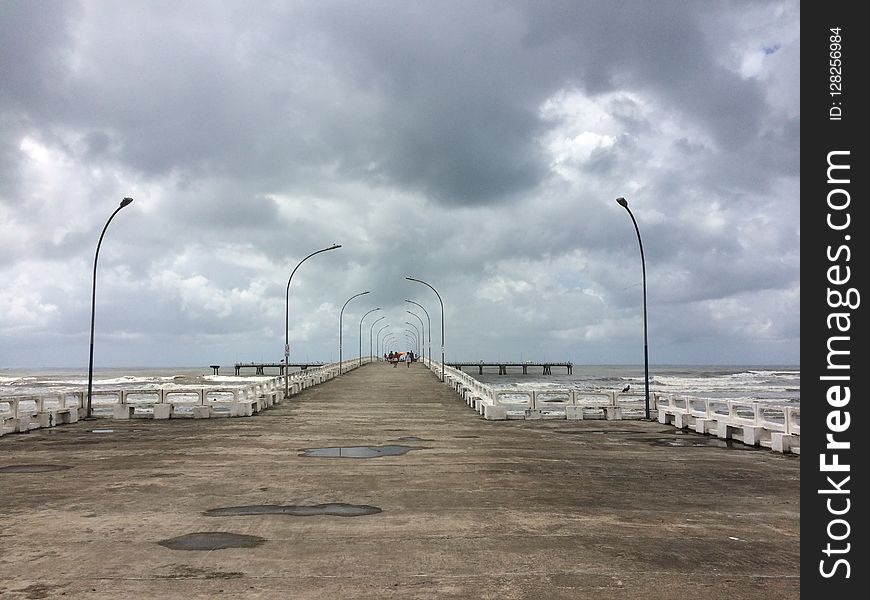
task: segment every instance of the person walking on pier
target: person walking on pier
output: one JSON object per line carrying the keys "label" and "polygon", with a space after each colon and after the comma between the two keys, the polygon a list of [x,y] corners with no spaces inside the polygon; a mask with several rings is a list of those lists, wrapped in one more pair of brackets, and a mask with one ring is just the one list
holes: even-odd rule
{"label": "person walking on pier", "polygon": [[412,356],[411,352],[406,352],[404,356],[404,359],[408,368],[409,366],[410,368],[412,360]]}

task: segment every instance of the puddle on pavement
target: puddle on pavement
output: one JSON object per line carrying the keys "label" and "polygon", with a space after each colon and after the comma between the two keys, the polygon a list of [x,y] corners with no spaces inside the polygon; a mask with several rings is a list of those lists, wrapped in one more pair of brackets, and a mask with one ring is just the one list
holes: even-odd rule
{"label": "puddle on pavement", "polygon": [[40,473],[63,470],[72,468],[73,466],[48,464],[25,464],[23,465],[11,465],[0,467],[0,473]]}
{"label": "puddle on pavement", "polygon": [[261,537],[248,535],[223,532],[198,532],[159,541],[159,545],[175,550],[212,550],[230,548],[252,548],[260,545],[267,540]]}
{"label": "puddle on pavement", "polygon": [[384,456],[395,456],[402,455],[415,448],[401,445],[386,445],[384,446],[362,446],[340,447],[331,447],[302,449],[299,456],[310,457],[333,457],[356,458],[372,458]]}
{"label": "puddle on pavement", "polygon": [[550,432],[560,434],[569,434],[580,435],[593,434],[597,435],[614,434],[628,434],[643,433],[636,430],[620,430],[616,429],[610,430],[575,429],[552,429]]}
{"label": "puddle on pavement", "polygon": [[95,429],[97,428],[88,430],[90,433],[99,434],[122,433],[142,433],[148,430],[142,429],[110,429],[112,428]]}
{"label": "puddle on pavement", "polygon": [[645,439],[653,446],[678,447],[704,447],[725,448],[738,450],[757,451],[763,448],[744,444],[738,441],[729,439],[722,439],[715,437],[700,437],[688,436],[679,438],[649,438]]}
{"label": "puddle on pavement", "polygon": [[330,503],[324,504],[304,506],[288,505],[255,505],[218,508],[207,510],[203,514],[207,516],[233,516],[266,515],[313,516],[322,515],[348,517],[362,516],[380,513],[382,509],[374,506],[364,505],[357,505],[342,503]]}

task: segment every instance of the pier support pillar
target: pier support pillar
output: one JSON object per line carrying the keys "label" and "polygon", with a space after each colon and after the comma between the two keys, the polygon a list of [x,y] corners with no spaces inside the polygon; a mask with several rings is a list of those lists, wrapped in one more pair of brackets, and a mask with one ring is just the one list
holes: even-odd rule
{"label": "pier support pillar", "polygon": [[622,420],[622,408],[617,406],[613,406],[609,407],[604,407],[606,420]]}
{"label": "pier support pillar", "polygon": [[133,406],[126,404],[115,404],[113,407],[113,419],[120,420],[128,420],[132,418],[135,409]]}
{"label": "pier support pillar", "polygon": [[575,405],[567,405],[565,408],[567,420],[583,420],[584,417],[583,412],[583,407]]}
{"label": "pier support pillar", "polygon": [[771,449],[774,451],[783,453],[788,452],[794,452],[796,448],[799,455],[799,448],[800,440],[799,436],[792,435],[781,432],[771,432]]}
{"label": "pier support pillar", "polygon": [[765,429],[763,427],[745,426],[743,428],[743,444],[754,446],[759,446],[764,438]]}
{"label": "pier support pillar", "polygon": [[704,419],[696,416],[694,424],[694,428],[695,432],[702,434],[715,434],[718,426],[716,420],[710,419]]}
{"label": "pier support pillar", "polygon": [[505,420],[507,417],[506,409],[504,407],[492,405],[483,405],[483,415],[486,420]]}
{"label": "pier support pillar", "polygon": [[174,406],[170,403],[161,403],[159,404],[155,404],[153,408],[153,419],[170,419],[174,411]]}
{"label": "pier support pillar", "polygon": [[193,418],[195,419],[210,418],[212,406],[204,405],[206,406],[193,406]]}

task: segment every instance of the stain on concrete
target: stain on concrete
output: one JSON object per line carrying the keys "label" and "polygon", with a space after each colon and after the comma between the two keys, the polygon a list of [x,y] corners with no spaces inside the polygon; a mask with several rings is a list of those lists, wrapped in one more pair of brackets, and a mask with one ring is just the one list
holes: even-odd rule
{"label": "stain on concrete", "polygon": [[352,517],[376,514],[382,512],[382,508],[366,505],[358,505],[342,503],[329,503],[314,505],[254,505],[218,508],[207,510],[203,514],[207,516],[233,516],[266,515],[313,516],[321,515],[347,517]]}
{"label": "stain on concrete", "polygon": [[643,438],[653,446],[680,447],[704,447],[723,448],[739,450],[756,451],[763,449],[762,447],[758,447],[747,445],[735,440],[729,439],[721,439],[717,437],[697,436],[689,436],[691,437],[667,438]]}
{"label": "stain on concrete", "polygon": [[68,465],[46,464],[25,464],[21,465],[11,465],[0,467],[0,473],[41,473],[64,470],[72,468],[73,467]]}
{"label": "stain on concrete", "polygon": [[339,447],[330,447],[302,449],[299,456],[310,457],[330,457],[353,458],[375,458],[385,456],[396,456],[405,454],[416,448],[400,445],[386,445],[384,446],[361,446]]}
{"label": "stain on concrete", "polygon": [[250,548],[258,546],[265,542],[265,539],[257,536],[224,532],[198,532],[159,541],[159,545],[175,550],[213,550],[231,548]]}

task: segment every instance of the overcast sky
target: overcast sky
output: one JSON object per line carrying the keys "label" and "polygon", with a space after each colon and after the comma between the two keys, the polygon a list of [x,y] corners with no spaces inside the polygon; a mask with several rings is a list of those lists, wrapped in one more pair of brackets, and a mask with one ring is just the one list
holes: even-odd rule
{"label": "overcast sky", "polygon": [[440,353],[441,307],[435,293],[409,276],[429,282],[444,299],[445,356],[450,359],[550,360],[594,364],[643,364],[643,304],[641,258],[632,218],[614,199],[626,197],[642,235],[648,286],[649,351],[651,364],[799,364],[799,237],[799,1],[443,1],[68,1],[0,0],[0,367],[88,366],[93,259],[101,230],[124,196],[135,200],[112,219],[100,249],[97,280],[95,363],[96,367],[221,365],[283,358],[286,291],[291,272],[308,254],[337,242],[342,247],[305,260],[291,280],[289,311],[291,361],[338,360],[340,320],[344,357],[357,356],[361,321],[366,356],[372,331],[408,350],[405,331],[428,321],[418,302],[430,314],[434,356]]}

